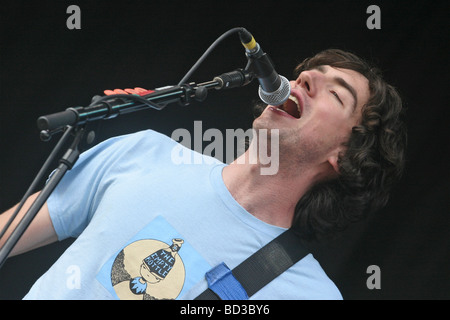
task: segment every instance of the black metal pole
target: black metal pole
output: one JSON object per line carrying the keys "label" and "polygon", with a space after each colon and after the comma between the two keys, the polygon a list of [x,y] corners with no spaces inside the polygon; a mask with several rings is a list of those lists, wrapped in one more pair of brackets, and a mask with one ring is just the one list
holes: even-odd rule
{"label": "black metal pole", "polygon": [[200,87],[209,89],[217,87],[220,83],[217,81],[212,81],[197,85],[194,83],[163,89],[142,97],[122,94],[118,95],[105,96],[94,102],[94,104],[87,107],[79,107],[69,108],[64,111],[39,117],[37,123],[39,129],[44,130],[52,131],[67,125],[74,126],[78,126],[91,121],[113,118],[118,115],[139,111],[144,109],[153,108],[160,110],[167,104],[179,101],[187,101],[195,97],[195,91]]}
{"label": "black metal pole", "polygon": [[[0,250],[0,268],[2,267],[8,256],[23,234],[58,184],[63,177],[67,170],[71,169],[77,160],[80,153],[78,146],[84,133],[84,128],[78,128],[74,140],[69,148],[60,160],[58,166],[53,173],[40,193],[6,241]],[[72,128],[68,128],[69,132],[72,131]]]}
{"label": "black metal pole", "polygon": [[213,80],[197,84],[192,83],[174,86],[164,89],[158,90],[145,96],[129,95],[123,94],[107,96],[102,97],[96,100],[88,107],[79,107],[69,108],[64,111],[40,117],[37,122],[38,128],[51,134],[51,132],[59,129],[67,125],[72,126],[79,126],[91,121],[114,118],[118,115],[138,111],[149,108],[153,108],[159,110],[163,109],[168,103],[178,102],[185,105],[190,103],[194,99],[198,101],[203,101],[206,97],[206,92],[211,89],[221,90],[244,86],[253,81],[253,75],[245,69],[237,69],[215,77]]}

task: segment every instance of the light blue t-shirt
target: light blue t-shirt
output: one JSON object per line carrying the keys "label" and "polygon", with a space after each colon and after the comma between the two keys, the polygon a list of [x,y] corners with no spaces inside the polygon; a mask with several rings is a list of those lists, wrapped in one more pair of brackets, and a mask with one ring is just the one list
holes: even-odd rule
{"label": "light blue t-shirt", "polygon": [[[71,237],[77,238],[55,263],[33,286],[24,299],[193,299],[207,288],[205,273],[222,262],[232,269],[285,230],[259,220],[244,209],[230,194],[222,179],[222,169],[227,165],[212,158],[197,154],[164,135],[149,130],[110,139],[83,153],[74,168],[67,173],[48,201],[49,212],[59,240]],[[342,299],[340,292],[311,254],[309,254],[250,298],[253,299]],[[191,157],[191,164],[181,164],[173,159],[181,152],[185,160]]]}

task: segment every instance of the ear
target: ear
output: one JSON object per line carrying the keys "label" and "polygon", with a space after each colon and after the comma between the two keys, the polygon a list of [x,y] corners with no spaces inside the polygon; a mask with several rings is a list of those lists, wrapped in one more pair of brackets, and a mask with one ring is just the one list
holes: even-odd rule
{"label": "ear", "polygon": [[330,155],[327,159],[327,161],[330,166],[335,172],[337,174],[339,174],[339,164],[338,166],[339,153],[335,153],[337,154]]}

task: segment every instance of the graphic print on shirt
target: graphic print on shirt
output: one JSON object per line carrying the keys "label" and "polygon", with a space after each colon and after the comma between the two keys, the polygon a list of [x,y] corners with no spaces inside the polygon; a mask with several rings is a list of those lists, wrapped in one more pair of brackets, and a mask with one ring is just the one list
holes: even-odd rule
{"label": "graphic print on shirt", "polygon": [[178,253],[184,241],[183,239],[172,239],[172,244],[170,245],[160,241],[151,239],[137,241],[132,243],[123,249],[115,259],[111,272],[111,279],[112,285],[119,299],[149,299],[153,300],[158,299],[175,299],[180,293],[184,283],[185,275],[185,269],[181,258]]}
{"label": "graphic print on shirt", "polygon": [[153,220],[128,241],[117,253],[112,255],[101,268],[96,278],[108,291],[112,297],[123,300],[143,300],[180,299],[196,284],[205,279],[205,273],[212,268],[201,255],[190,245],[189,241],[175,230],[163,217],[158,216]]}

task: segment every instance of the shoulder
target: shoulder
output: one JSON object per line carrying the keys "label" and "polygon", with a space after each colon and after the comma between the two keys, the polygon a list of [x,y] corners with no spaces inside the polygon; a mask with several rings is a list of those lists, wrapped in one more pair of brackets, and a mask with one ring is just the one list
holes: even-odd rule
{"label": "shoulder", "polygon": [[189,165],[194,164],[199,168],[198,164],[203,164],[208,166],[217,164],[222,162],[212,156],[204,155],[191,149],[183,144],[183,142],[178,142],[172,137],[149,129],[133,133],[110,138],[102,142],[88,150],[81,155],[80,159],[90,161],[99,162],[103,164],[119,161],[130,162],[137,162],[139,159],[145,162],[149,160],[158,161],[165,165]]}
{"label": "shoulder", "polygon": [[177,143],[169,137],[165,135],[152,130],[145,130],[138,132],[112,137],[101,142],[89,149],[82,154],[82,158],[102,155],[106,157],[126,155],[132,155],[128,152],[136,153],[144,151],[150,152],[155,149],[168,145],[172,145]]}
{"label": "shoulder", "polygon": [[328,276],[312,254],[308,254],[302,259],[296,263],[290,268],[281,274],[278,278],[271,282],[261,290],[254,295],[251,299],[260,300],[264,300],[268,299],[275,300],[344,300],[339,290],[332,280]]}
{"label": "shoulder", "polygon": [[160,143],[161,142],[172,143],[176,143],[171,138],[161,133],[148,129],[150,130],[145,130],[123,135],[110,138],[102,142],[97,146],[102,147],[107,147],[113,145],[117,145],[130,146],[138,144],[142,144],[147,145],[156,142]]}
{"label": "shoulder", "polygon": [[305,258],[298,262],[299,267],[305,272],[305,285],[308,289],[308,299],[319,300],[342,300],[343,298],[340,291],[336,285],[330,278],[320,264],[315,258],[312,254],[308,254]]}

